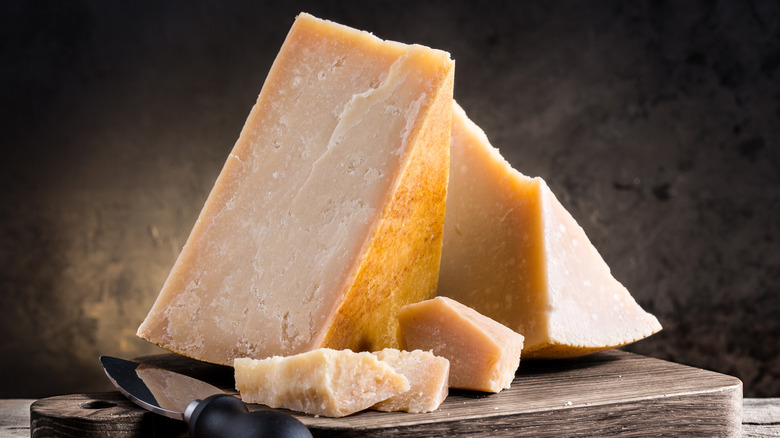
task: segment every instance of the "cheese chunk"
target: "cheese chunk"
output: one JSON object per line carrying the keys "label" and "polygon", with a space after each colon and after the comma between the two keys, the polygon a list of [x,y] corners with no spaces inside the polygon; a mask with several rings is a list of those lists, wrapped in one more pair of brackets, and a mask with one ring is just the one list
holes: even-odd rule
{"label": "cheese chunk", "polygon": [[437,297],[430,300],[408,305],[402,308],[399,316],[405,348],[412,349],[430,350],[434,354],[448,359],[450,363],[449,387],[464,389],[498,393],[503,389],[509,388],[519,364],[523,345],[523,336],[497,322],[454,300],[444,297]]}
{"label": "cheese chunk", "polygon": [[656,318],[641,309],[626,289],[611,274],[609,268],[582,229],[560,203],[541,178],[529,178],[514,170],[489,143],[485,134],[470,120],[456,103],[454,107],[451,150],[451,174],[446,216],[444,244],[438,294],[451,297],[525,335],[524,358],[553,358],[577,356],[634,342],[659,331],[661,327]]}
{"label": "cheese chunk", "polygon": [[409,381],[410,389],[407,391],[376,404],[371,408],[380,411],[404,411],[413,413],[435,412],[448,395],[449,368],[449,361],[445,358],[436,356],[430,352],[418,350],[410,351],[402,351],[395,349],[385,349],[374,353],[381,361],[388,363],[397,372],[405,376]]}
{"label": "cheese chunk", "polygon": [[368,408],[380,401],[407,391],[410,387],[408,379],[397,372],[389,365],[370,353],[357,353],[347,350],[319,349],[287,357],[274,357],[261,360],[246,358],[238,358],[234,360],[236,388],[244,402],[263,404],[273,408],[285,408],[310,414],[332,417],[342,417]]}
{"label": "cheese chunk", "polygon": [[286,356],[323,347],[373,351],[398,345],[396,311],[403,305],[435,296],[438,275],[447,183],[454,64],[445,51],[381,40],[369,34],[301,13],[292,27],[270,71],[256,103],[154,305],[137,332],[140,337],[184,356],[230,366],[236,357]]}

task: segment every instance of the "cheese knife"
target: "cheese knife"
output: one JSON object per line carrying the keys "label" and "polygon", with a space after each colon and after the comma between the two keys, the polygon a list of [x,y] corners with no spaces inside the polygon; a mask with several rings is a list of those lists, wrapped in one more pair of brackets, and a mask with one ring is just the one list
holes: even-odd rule
{"label": "cheese knife", "polygon": [[164,369],[132,361],[101,355],[100,361],[108,377],[117,388],[134,403],[152,412],[187,423],[190,436],[194,438],[229,437],[243,438],[260,437],[311,438],[311,433],[301,422],[289,415],[276,411],[263,411],[249,412],[247,407],[242,401],[214,386],[194,378]]}

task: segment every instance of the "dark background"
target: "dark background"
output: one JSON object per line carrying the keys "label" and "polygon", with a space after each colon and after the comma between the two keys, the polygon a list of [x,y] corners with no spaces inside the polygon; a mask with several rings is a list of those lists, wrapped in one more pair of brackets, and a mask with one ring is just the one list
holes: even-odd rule
{"label": "dark background", "polygon": [[0,167],[0,397],[31,397],[110,389],[96,359],[101,353],[130,357],[162,351],[135,338],[134,332],[152,304],[258,94],[268,70],[297,12],[304,11],[405,43],[417,42],[449,51],[456,61],[456,98],[513,165],[526,175],[542,176],[578,220],[612,268],[644,308],[658,316],[665,330],[628,348],[632,351],[734,375],[743,380],[745,396],[780,396],[780,144],[780,3],[773,1],[362,2],[46,1],[4,1],[0,11],[0,83],[3,154]]}

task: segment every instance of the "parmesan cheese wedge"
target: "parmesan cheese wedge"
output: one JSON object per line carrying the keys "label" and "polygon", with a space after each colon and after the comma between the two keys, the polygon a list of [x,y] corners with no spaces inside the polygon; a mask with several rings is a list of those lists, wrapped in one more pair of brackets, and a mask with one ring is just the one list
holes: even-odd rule
{"label": "parmesan cheese wedge", "polygon": [[347,350],[319,349],[287,357],[273,357],[265,359],[236,358],[234,362],[236,388],[244,402],[263,404],[273,408],[284,408],[315,415],[342,417],[364,410],[381,401],[408,391],[410,387],[408,379],[394,370],[390,365],[368,352],[357,353]]}
{"label": "parmesan cheese wedge", "polygon": [[384,349],[373,353],[382,361],[389,364],[396,372],[405,376],[409,380],[410,390],[389,398],[374,405],[372,409],[382,411],[404,411],[412,413],[434,412],[448,396],[449,371],[450,367],[449,362],[446,358],[436,356],[428,351],[417,350],[411,351],[401,351],[397,349]]}
{"label": "parmesan cheese wedge", "polygon": [[501,324],[454,300],[444,297],[436,298],[408,305],[402,308],[399,316],[405,348],[410,349],[430,350],[434,354],[448,359],[450,363],[449,387],[455,388],[497,393],[504,389],[509,388],[519,366],[524,337]]}
{"label": "parmesan cheese wedge", "polygon": [[323,347],[373,351],[398,345],[397,311],[403,305],[433,297],[437,284],[449,166],[448,162],[454,63],[445,51],[381,40],[368,33],[302,14],[298,15],[270,71],[256,103],[154,305],[138,330],[138,336],[179,354],[209,362],[232,366],[234,358],[287,356]]}
{"label": "parmesan cheese wedge", "polygon": [[455,299],[524,335],[523,358],[557,358],[577,356],[630,343],[651,335],[661,329],[658,320],[639,306],[625,287],[612,276],[609,268],[583,230],[561,204],[542,179],[526,177],[511,167],[489,142],[484,132],[469,119],[461,107],[454,104],[451,151],[451,173],[446,211],[445,234],[438,293]]}

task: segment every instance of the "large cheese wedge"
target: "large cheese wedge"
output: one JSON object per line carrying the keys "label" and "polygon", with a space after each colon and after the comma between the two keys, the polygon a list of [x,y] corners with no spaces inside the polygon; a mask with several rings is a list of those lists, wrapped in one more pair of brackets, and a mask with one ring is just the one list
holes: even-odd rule
{"label": "large cheese wedge", "polygon": [[429,350],[434,354],[448,359],[450,363],[449,386],[453,388],[473,390],[496,393],[510,387],[520,363],[521,352],[523,347],[523,336],[492,319],[452,299],[442,296],[404,306],[399,314],[405,349]]}
{"label": "large cheese wedge", "polygon": [[264,359],[236,358],[234,362],[236,388],[244,402],[264,404],[273,408],[285,408],[311,414],[332,417],[342,417],[366,409],[379,402],[408,391],[410,387],[408,379],[387,363],[368,352],[357,353],[347,350],[319,349],[287,357],[273,357]]}
{"label": "large cheese wedge", "polygon": [[434,296],[438,277],[447,182],[454,64],[447,53],[420,46],[381,40],[370,34],[303,14],[297,17],[269,73],[258,98],[162,290],[137,335],[181,355],[230,366],[235,357],[265,358],[273,355],[286,356],[323,347],[373,351],[398,345],[397,310],[404,305]]}
{"label": "large cheese wedge", "polygon": [[446,212],[445,233],[438,294],[451,297],[508,326],[526,337],[522,358],[547,358],[570,357],[627,344],[644,338],[662,329],[658,320],[640,307],[624,286],[613,277],[608,266],[571,215],[565,209],[541,178],[528,178],[512,168],[489,142],[484,132],[467,117],[462,108],[455,104],[453,114],[449,194]]}

